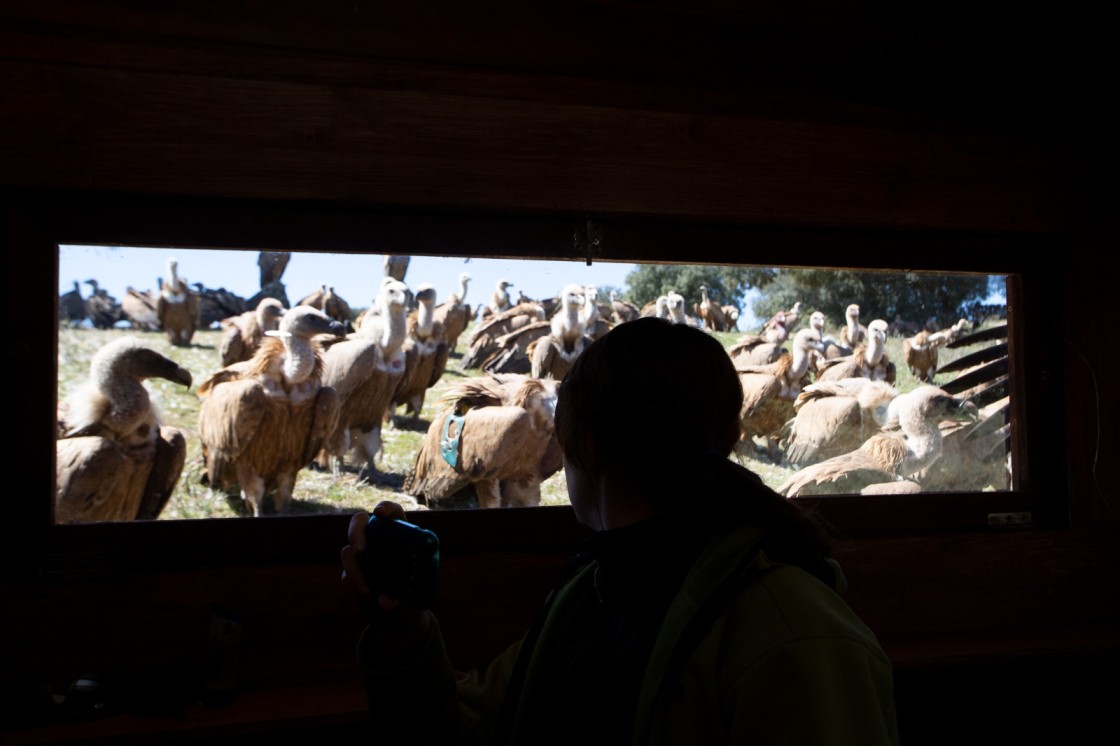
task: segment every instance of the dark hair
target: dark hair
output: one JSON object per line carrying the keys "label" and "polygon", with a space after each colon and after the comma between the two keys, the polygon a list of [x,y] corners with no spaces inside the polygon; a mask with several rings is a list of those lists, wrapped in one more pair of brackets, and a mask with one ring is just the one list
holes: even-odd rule
{"label": "dark hair", "polygon": [[682,499],[691,500],[704,510],[754,523],[767,533],[766,550],[776,560],[814,567],[829,553],[830,543],[822,527],[798,506],[765,485],[757,475],[728,458],[740,437],[741,383],[729,355],[717,339],[698,328],[650,317],[622,323],[594,342],[579,356],[560,385],[555,417],[557,439],[567,459],[581,466],[589,463],[588,434],[597,445],[594,455],[596,468],[625,473],[650,501],[663,505]]}

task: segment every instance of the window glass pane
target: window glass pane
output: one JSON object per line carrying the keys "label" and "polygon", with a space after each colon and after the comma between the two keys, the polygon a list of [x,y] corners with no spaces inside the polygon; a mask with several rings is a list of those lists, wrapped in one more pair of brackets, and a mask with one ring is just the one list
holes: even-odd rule
{"label": "window glass pane", "polygon": [[[419,389],[420,412],[413,417],[402,393],[379,432],[367,423],[350,431],[352,451],[339,460],[320,450],[317,464],[296,471],[285,513],[299,515],[368,509],[382,499],[395,499],[410,509],[460,509],[485,505],[490,493],[464,479],[445,485],[413,474],[425,437],[437,445],[446,422],[444,398],[457,386],[486,378],[486,371],[532,377],[531,342],[546,333],[568,287],[595,288],[600,331],[632,313],[663,313],[710,329],[732,353],[747,388],[784,349],[792,361],[801,362],[794,345],[798,330],[809,328],[815,311],[824,315],[804,377],[793,384],[781,427],[761,423],[744,411],[744,438],[735,456],[777,489],[819,462],[852,450],[879,428],[898,429],[889,401],[915,389],[926,379],[975,403],[978,418],[941,422],[926,435],[943,437],[940,462],[912,475],[926,492],[1004,490],[1010,488],[1010,434],[1006,356],[1006,297],[1004,276],[900,272],[861,272],[745,266],[655,265],[411,256],[404,272],[405,302],[414,308],[433,291],[436,306],[464,289],[470,316],[438,377]],[[389,269],[382,254],[330,254],[62,245],[59,250],[58,398],[67,416],[58,453],[60,488],[71,496],[58,507],[58,521],[221,518],[252,514],[233,478],[225,491],[209,483],[200,427],[200,384],[234,358],[232,316],[254,317],[261,300],[272,296],[286,309],[305,300],[322,304],[354,333],[364,325]],[[131,427],[124,451],[107,455],[103,439],[113,427],[98,422],[97,407],[75,399],[90,380],[93,356],[111,342],[104,358],[130,336],[191,374],[189,387],[181,374],[160,372],[143,383],[162,425],[179,430],[182,445],[173,432]],[[182,459],[181,472],[164,504],[154,476],[138,471],[128,457],[146,450]],[[541,479],[539,505],[568,503],[559,461],[550,457]],[[827,436],[804,428],[802,410],[818,410],[845,421]],[[529,313],[512,318],[487,310],[502,280],[512,306],[523,300]],[[175,338],[170,307],[178,300],[194,300],[190,328]],[[874,399],[867,385],[844,379],[827,386],[816,378],[843,378],[888,377],[884,398]],[[263,488],[262,514],[275,510],[278,483]],[[842,358],[857,351],[863,367],[841,375]],[[906,363],[903,344],[925,349],[924,362]],[[174,276],[189,290],[164,293],[162,318],[160,294]],[[834,490],[853,493],[863,487],[855,481],[836,481]],[[899,493],[914,489],[908,481],[876,488]],[[870,363],[893,363],[892,374],[870,372]],[[846,336],[849,326],[868,336],[852,344]],[[346,398],[341,417],[353,417],[357,404]],[[534,489],[511,504],[536,503]],[[840,396],[864,387],[863,402]],[[124,474],[133,486],[105,485]],[[110,505],[90,507],[94,492]],[[377,449],[372,472],[364,453]],[[858,306],[858,315],[845,319],[848,306]],[[799,390],[807,391],[796,410],[793,405]],[[456,444],[452,422],[446,441]]]}

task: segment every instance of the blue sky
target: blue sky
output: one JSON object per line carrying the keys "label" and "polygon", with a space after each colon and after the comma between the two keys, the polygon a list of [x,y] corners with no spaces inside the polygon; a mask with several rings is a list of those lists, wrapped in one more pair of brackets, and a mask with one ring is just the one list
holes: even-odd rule
{"label": "blue sky", "polygon": [[[177,259],[179,272],[189,282],[200,282],[210,288],[223,288],[247,299],[259,290],[258,253],[184,249],[108,247],[104,246],[62,246],[59,259],[59,292],[71,290],[73,282],[93,278],[118,300],[129,286],[142,291],[155,290],[157,278],[166,276],[166,263],[169,258]],[[513,292],[520,290],[532,298],[556,297],[566,283],[626,288],[626,276],[636,265],[598,262],[589,267],[582,261],[541,261],[413,256],[405,280],[413,289],[424,282],[435,286],[438,300],[457,288],[459,274],[465,272],[471,276],[467,299],[473,305],[487,300],[499,278],[513,281]],[[382,255],[324,254],[293,253],[282,280],[292,303],[327,283],[352,306],[364,307],[370,304],[382,277]],[[82,286],[83,295],[88,294],[89,286]]]}

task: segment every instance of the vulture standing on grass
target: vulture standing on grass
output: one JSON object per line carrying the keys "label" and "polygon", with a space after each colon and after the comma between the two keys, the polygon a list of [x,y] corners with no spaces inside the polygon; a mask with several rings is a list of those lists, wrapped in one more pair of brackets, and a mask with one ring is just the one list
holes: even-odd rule
{"label": "vulture standing on grass", "polygon": [[841,329],[839,341],[842,346],[853,350],[859,345],[865,342],[867,335],[867,328],[859,323],[860,308],[858,304],[849,304],[845,311],[845,326]]}
{"label": "vulture standing on grass", "polygon": [[442,325],[435,320],[436,290],[429,284],[421,284],[415,294],[416,308],[408,314],[407,331],[402,347],[405,355],[405,370],[391,401],[389,415],[402,405],[413,424],[417,422],[422,411],[427,390],[437,383],[445,371],[449,352]]}
{"label": "vulture standing on grass", "polygon": [[943,440],[940,424],[945,421],[976,421],[977,407],[966,400],[954,397],[943,390],[931,385],[922,385],[910,392],[893,398],[891,409],[897,416],[897,430],[893,430],[889,421],[886,429],[868,439],[856,450],[801,469],[776,489],[786,497],[828,494],[884,493],[920,491],[920,484],[907,478],[932,465],[941,456]]}
{"label": "vulture standing on grass", "polygon": [[713,332],[721,332],[726,331],[731,327],[722,306],[709,298],[707,286],[701,285],[699,289],[701,294],[701,300],[695,307],[696,316],[701,320],[703,328]]}
{"label": "vulture standing on grass", "polygon": [[223,332],[219,345],[219,351],[222,367],[248,360],[253,357],[260,346],[267,332],[277,330],[285,310],[280,301],[274,298],[264,298],[258,304],[257,309],[221,320]]}
{"label": "vulture standing on grass", "polygon": [[155,377],[190,387],[192,380],[190,372],[131,337],[121,337],[101,347],[92,358],[89,380],[59,404],[56,450],[56,486],[55,519],[58,523],[146,520],[157,519],[170,497],[183,470],[186,453],[186,434],[178,428],[162,425],[144,381]]}
{"label": "vulture standing on grass", "polygon": [[540,503],[540,483],[561,469],[562,463],[559,446],[554,436],[554,416],[558,382],[554,380],[533,378],[521,375],[491,375],[457,382],[445,393],[439,414],[434,418],[402,487],[405,493],[421,499],[430,506],[453,496],[473,486],[480,508],[536,506]]}
{"label": "vulture standing on grass", "polygon": [[86,299],[86,314],[96,329],[111,329],[121,318],[121,310],[120,305],[113,296],[100,287],[97,279],[89,279],[84,282],[91,286],[91,293]]}
{"label": "vulture standing on grass", "polygon": [[804,467],[854,450],[870,437],[879,432],[888,417],[888,405],[899,393],[894,387],[885,382],[860,377],[828,382],[819,382],[805,387],[794,401],[795,416],[788,422],[783,430],[781,443],[787,462],[798,467]]}
{"label": "vulture standing on grass", "polygon": [[73,281],[73,289],[60,295],[59,300],[59,320],[73,326],[85,320],[87,316],[85,299],[81,295],[79,281]]}
{"label": "vulture standing on grass", "polygon": [[471,279],[470,275],[464,272],[459,275],[457,289],[450,294],[447,300],[435,307],[435,321],[442,325],[448,348],[449,354],[455,352],[459,338],[465,330],[471,319],[471,307],[466,301],[468,284]]}
{"label": "vulture standing on grass", "polygon": [[121,309],[122,315],[129,323],[133,329],[144,331],[160,331],[161,326],[158,314],[158,300],[149,292],[140,292],[131,287],[127,287],[126,292],[121,301]]}
{"label": "vulture standing on grass", "polygon": [[361,477],[371,481],[376,471],[376,461],[382,448],[382,426],[390,410],[391,401],[405,370],[405,354],[402,348],[408,333],[408,307],[409,289],[405,283],[387,278],[375,301],[377,309],[357,331],[329,347],[325,352],[323,383],[336,391],[340,401],[339,436],[332,449],[325,450],[318,459],[319,466],[329,466],[336,475],[340,472],[342,462],[348,458],[362,461],[364,465]]}
{"label": "vulture standing on grass", "polygon": [[766,365],[736,366],[744,392],[744,398],[740,416],[740,451],[747,444],[752,444],[755,436],[766,438],[767,453],[774,463],[781,463],[779,440],[786,422],[795,415],[793,403],[808,382],[809,358],[812,350],[819,350],[821,343],[812,329],[802,329],[794,337],[792,355],[784,355],[776,362]]}
{"label": "vulture standing on grass", "polygon": [[567,285],[562,292],[562,305],[550,319],[548,332],[530,344],[527,350],[531,363],[531,375],[536,378],[552,378],[559,381],[565,377],[576,359],[590,342],[583,320],[584,290],[578,285]]}
{"label": "vulture standing on grass", "polygon": [[157,302],[157,313],[161,327],[167,335],[170,345],[183,347],[189,346],[194,333],[200,321],[200,309],[197,295],[190,289],[185,280],[178,275],[178,262],[173,258],[167,260],[168,278],[162,284]]}
{"label": "vulture standing on grass", "polygon": [[294,491],[297,474],[325,447],[333,448],[339,417],[339,399],[334,389],[322,384],[323,356],[314,339],[319,335],[343,336],[344,326],[309,306],[298,306],[285,313],[277,331],[269,332],[253,359],[221,369],[200,384],[199,430],[208,484],[228,492],[239,486],[240,494],[254,516],[262,515],[266,495],[272,493],[275,513],[286,512]]}

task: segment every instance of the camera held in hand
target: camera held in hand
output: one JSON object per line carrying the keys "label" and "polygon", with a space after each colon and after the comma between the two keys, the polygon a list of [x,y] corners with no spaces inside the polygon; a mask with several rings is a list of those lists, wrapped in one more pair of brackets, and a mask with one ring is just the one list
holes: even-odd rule
{"label": "camera held in hand", "polygon": [[430,609],[434,605],[438,587],[440,553],[439,540],[435,533],[408,522],[371,516],[366,529],[367,545],[361,567],[371,594],[383,593],[419,609]]}

